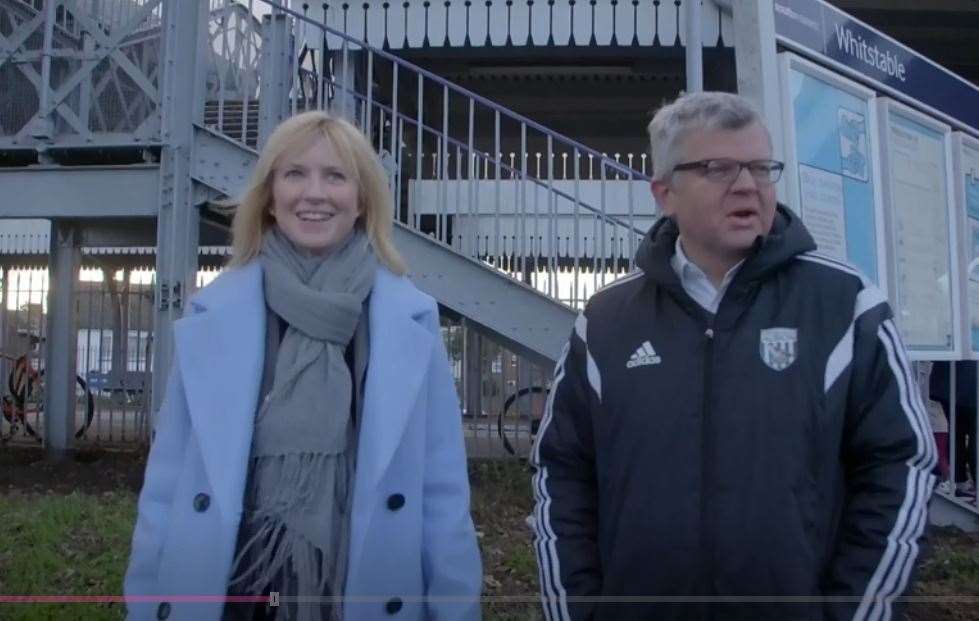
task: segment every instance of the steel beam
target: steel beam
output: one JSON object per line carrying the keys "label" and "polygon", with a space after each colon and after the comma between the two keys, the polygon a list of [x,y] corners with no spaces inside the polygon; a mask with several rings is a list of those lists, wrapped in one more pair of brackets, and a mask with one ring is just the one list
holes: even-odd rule
{"label": "steel beam", "polygon": [[365,79],[360,64],[363,52],[349,50],[348,44],[333,52],[334,58],[333,80],[336,87],[336,92],[329,109],[332,116],[343,118],[363,128],[363,121],[359,113],[360,108],[357,97],[358,92],[357,88],[358,78]]}
{"label": "steel beam", "polygon": [[[10,293],[10,284],[9,277],[10,269],[6,266],[1,266],[0,270],[2,286],[0,290],[0,349],[7,350],[9,339],[8,331],[9,327],[8,309]],[[7,366],[0,364],[0,368],[3,368],[3,375],[5,376],[9,370]]]}
{"label": "steel beam", "polygon": [[194,157],[192,175],[195,180],[228,196],[236,196],[244,190],[258,157],[258,153],[220,133],[195,125],[194,132]]}
{"label": "steel beam", "polygon": [[64,460],[70,451],[76,416],[75,374],[77,341],[74,308],[74,293],[81,257],[76,224],[65,220],[53,221],[49,260],[50,280],[48,290],[45,357],[44,426],[45,449],[49,460]]}
{"label": "steel beam", "polygon": [[199,214],[194,202],[194,190],[191,176],[194,124],[203,122],[204,80],[209,3],[203,2],[164,2],[161,125],[161,138],[164,145],[160,157],[159,208],[157,235],[156,291],[155,300],[151,429],[161,405],[173,355],[172,325],[183,313],[183,302],[195,286],[198,257]]}
{"label": "steel beam", "polygon": [[464,405],[469,416],[476,417],[482,415],[482,371],[481,367],[482,357],[482,337],[479,331],[473,327],[468,319],[463,318],[462,322],[464,339],[463,358],[464,369],[463,384]]}
{"label": "steel beam", "polygon": [[483,263],[460,255],[434,239],[413,231],[397,223],[394,230],[394,241],[409,265],[409,276],[416,286],[452,311],[468,319],[467,325],[492,335],[494,340],[511,350],[545,367],[553,366],[570,335],[576,312],[528,286],[501,275]]}
{"label": "steel beam", "polygon": [[0,168],[0,188],[6,188],[9,193],[0,203],[0,218],[71,218],[155,216],[158,209],[159,172],[157,165],[136,165],[131,166],[79,167],[44,166],[38,167]]}
{"label": "steel beam", "polygon": [[268,137],[279,123],[290,115],[289,98],[292,82],[292,75],[290,71],[290,62],[292,58],[290,20],[285,14],[274,13],[263,17],[260,69],[260,83],[262,87],[262,94],[259,100],[259,122],[258,143],[259,149],[263,146]]}
{"label": "steel beam", "polygon": [[703,39],[701,15],[701,0],[685,0],[686,27],[685,50],[686,93],[699,92],[703,90]]}
{"label": "steel beam", "polygon": [[46,3],[45,8],[45,23],[43,41],[41,68],[41,87],[39,97],[39,110],[31,127],[31,134],[35,139],[48,140],[54,136],[54,123],[50,109],[51,91],[51,60],[53,53],[53,40],[57,9],[61,2],[53,0]]}
{"label": "steel beam", "polygon": [[[773,158],[784,162],[783,131],[780,96],[778,86],[777,51],[773,0],[712,0],[724,10],[733,12],[734,41],[738,87],[738,92],[755,104],[765,121],[770,133],[773,147]],[[785,181],[781,180],[777,186],[779,200],[785,200]]]}

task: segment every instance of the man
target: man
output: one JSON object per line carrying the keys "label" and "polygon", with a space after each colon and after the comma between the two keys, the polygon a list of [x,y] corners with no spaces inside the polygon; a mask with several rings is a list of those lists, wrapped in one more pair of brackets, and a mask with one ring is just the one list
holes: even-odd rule
{"label": "man", "polygon": [[535,540],[545,615],[549,619],[888,619],[914,565],[932,486],[935,449],[892,314],[882,294],[852,268],[814,253],[815,243],[796,215],[776,203],[774,186],[784,165],[773,160],[769,133],[748,101],[725,92],[687,95],[660,110],[649,125],[654,168],[653,194],[664,215],[643,240],[636,258],[640,270],[597,293],[577,319],[571,339],[557,365],[551,394],[534,450]]}

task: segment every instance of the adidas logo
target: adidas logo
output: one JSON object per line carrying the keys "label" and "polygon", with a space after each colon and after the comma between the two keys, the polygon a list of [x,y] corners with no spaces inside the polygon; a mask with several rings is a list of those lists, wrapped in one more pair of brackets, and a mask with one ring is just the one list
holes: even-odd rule
{"label": "adidas logo", "polygon": [[645,341],[631,356],[626,365],[627,370],[639,366],[660,364],[662,360],[656,353],[649,341]]}

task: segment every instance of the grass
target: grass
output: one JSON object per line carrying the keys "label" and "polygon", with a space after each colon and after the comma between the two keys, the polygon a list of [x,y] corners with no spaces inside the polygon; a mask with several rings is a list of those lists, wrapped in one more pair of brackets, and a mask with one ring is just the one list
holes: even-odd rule
{"label": "grass", "polygon": [[[122,578],[128,555],[133,522],[135,518],[135,496],[129,492],[107,492],[99,495],[16,494],[3,496],[0,508],[0,522],[3,526],[4,549],[0,554],[0,594],[87,595],[118,594],[122,592]],[[89,619],[121,619],[123,615],[120,604],[7,604],[0,607],[0,618],[15,620],[82,618]]]}
{"label": "grass", "polygon": [[919,565],[919,592],[926,595],[949,593],[961,595],[979,596],[979,537],[971,537],[951,528],[933,530],[930,537],[931,551]]}
{"label": "grass", "polygon": [[[108,595],[122,593],[122,578],[128,558],[136,496],[130,491],[111,491],[91,494],[9,490],[0,492],[0,522],[4,544],[0,545],[0,594]],[[477,461],[470,464],[473,514],[482,553],[484,569],[484,594],[492,599],[484,607],[484,617],[489,621],[517,621],[539,619],[537,566],[531,543],[532,535],[524,520],[533,507],[527,466],[512,462]],[[920,562],[915,595],[979,595],[979,537],[950,529],[931,529],[929,551]],[[0,604],[0,620],[69,619],[122,619],[123,612],[120,604]],[[916,603],[908,607],[903,618],[918,621],[979,619],[975,604]]]}
{"label": "grass", "polygon": [[532,546],[532,534],[524,519],[532,512],[532,497],[528,470],[526,466],[515,461],[471,461],[469,471],[472,490],[472,512],[480,543],[484,574],[484,596],[514,598],[512,602],[487,602],[483,608],[485,618],[489,621],[511,621],[537,619],[541,617],[537,600],[539,591],[536,561]]}

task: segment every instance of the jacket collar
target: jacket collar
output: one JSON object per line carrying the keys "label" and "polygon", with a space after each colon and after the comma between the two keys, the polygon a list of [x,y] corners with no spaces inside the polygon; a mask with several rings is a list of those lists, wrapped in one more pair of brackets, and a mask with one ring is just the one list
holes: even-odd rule
{"label": "jacket collar", "polygon": [[[757,237],[750,254],[745,260],[734,280],[744,283],[763,279],[799,254],[817,249],[813,239],[801,221],[791,210],[780,204],[777,208],[772,227],[767,235]],[[679,233],[678,227],[672,218],[661,218],[648,232],[636,253],[636,263],[648,277],[660,284],[672,288],[679,288],[680,282],[670,263]]]}
{"label": "jacket collar", "polygon": [[[412,412],[419,400],[438,333],[432,334],[425,324],[438,324],[437,318],[430,316],[436,311],[431,299],[417,291],[406,279],[381,269],[377,276],[371,296],[369,312],[370,354],[365,388],[363,415],[359,431],[357,462],[354,483],[353,511],[364,517],[372,516],[373,499],[399,447]],[[369,520],[365,522],[357,520],[352,526],[350,536],[350,580],[357,568],[370,528]],[[418,422],[424,423],[424,412]]]}
{"label": "jacket collar", "polygon": [[421,293],[404,277],[399,277],[384,269],[379,269],[371,296],[369,311],[370,352],[358,448],[357,483],[369,489],[376,487],[391,461],[404,432],[405,426],[429,368],[432,347],[439,333],[434,334],[424,325],[429,322],[438,323],[431,315],[436,312],[434,304],[429,297]]}

